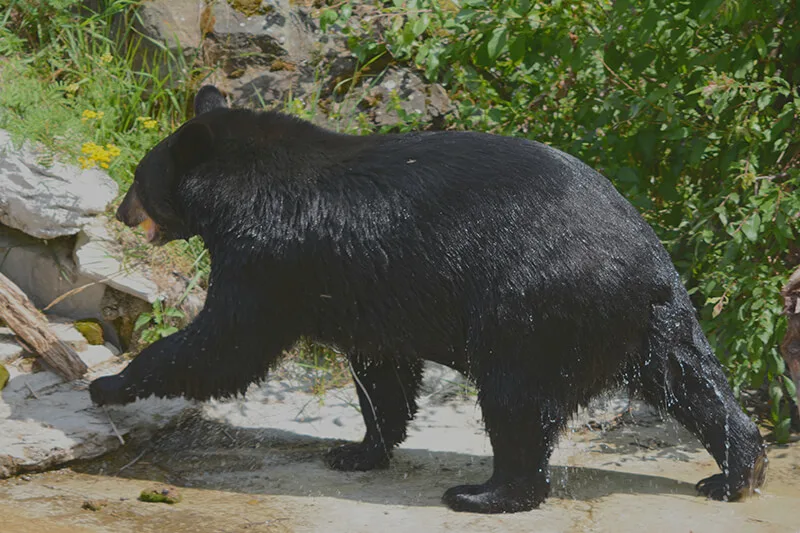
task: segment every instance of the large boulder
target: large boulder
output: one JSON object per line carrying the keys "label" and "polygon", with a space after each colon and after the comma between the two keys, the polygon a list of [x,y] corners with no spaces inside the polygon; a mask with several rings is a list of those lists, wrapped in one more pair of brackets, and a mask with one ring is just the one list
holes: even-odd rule
{"label": "large boulder", "polygon": [[204,19],[207,15],[207,0],[152,0],[141,3],[138,12],[137,22],[140,30],[143,34],[162,42],[175,53],[179,51],[188,57],[197,54],[201,46],[203,34],[201,27]]}
{"label": "large boulder", "polygon": [[81,274],[72,259],[75,237],[62,237],[45,241],[36,239],[18,230],[0,225],[0,271],[19,287],[40,310],[47,307],[49,312],[76,319],[98,316],[104,296],[106,286],[92,278]]}
{"label": "large boulder", "polygon": [[98,169],[82,169],[76,166],[57,162],[47,168],[40,163],[41,155],[27,146],[15,147],[8,132],[0,130],[0,223],[20,230],[29,235],[43,239],[49,239],[76,234],[98,214],[103,212],[118,194],[118,186],[106,173]]}

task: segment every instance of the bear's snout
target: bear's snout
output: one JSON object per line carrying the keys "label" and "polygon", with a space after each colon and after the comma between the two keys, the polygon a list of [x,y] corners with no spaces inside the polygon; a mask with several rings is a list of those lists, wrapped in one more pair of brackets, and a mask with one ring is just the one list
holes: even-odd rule
{"label": "bear's snout", "polygon": [[115,215],[117,220],[130,227],[135,227],[150,217],[146,213],[133,187],[131,187],[117,210]]}

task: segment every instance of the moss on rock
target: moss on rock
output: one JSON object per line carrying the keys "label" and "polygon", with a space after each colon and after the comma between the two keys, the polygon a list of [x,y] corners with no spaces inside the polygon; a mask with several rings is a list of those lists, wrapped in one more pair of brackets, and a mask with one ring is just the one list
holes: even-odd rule
{"label": "moss on rock", "polygon": [[6,369],[4,365],[0,364],[0,390],[2,390],[8,382],[10,377],[8,370]]}
{"label": "moss on rock", "polygon": [[139,496],[139,500],[145,502],[174,504],[180,502],[182,498],[178,490],[174,487],[165,485],[143,490]]}
{"label": "moss on rock", "polygon": [[235,10],[247,16],[265,15],[271,11],[271,6],[263,4],[262,0],[228,0],[228,4]]}
{"label": "moss on rock", "polygon": [[105,343],[103,332],[103,328],[99,321],[95,319],[78,320],[74,323],[74,327],[80,332],[90,345],[101,345]]}

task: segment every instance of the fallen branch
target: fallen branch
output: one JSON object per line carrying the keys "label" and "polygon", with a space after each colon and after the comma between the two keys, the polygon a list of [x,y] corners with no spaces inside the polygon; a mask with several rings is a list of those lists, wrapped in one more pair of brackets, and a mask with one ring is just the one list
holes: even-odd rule
{"label": "fallen branch", "polygon": [[115,435],[123,446],[125,445],[125,441],[123,437],[118,430],[111,417],[105,405],[103,409],[108,419],[108,421]]}
{"label": "fallen branch", "polygon": [[77,379],[84,375],[87,370],[87,366],[79,357],[75,350],[56,336],[50,329],[47,321],[18,287],[4,275],[0,274],[0,317],[31,351],[41,356],[50,367],[61,376],[70,381]]}

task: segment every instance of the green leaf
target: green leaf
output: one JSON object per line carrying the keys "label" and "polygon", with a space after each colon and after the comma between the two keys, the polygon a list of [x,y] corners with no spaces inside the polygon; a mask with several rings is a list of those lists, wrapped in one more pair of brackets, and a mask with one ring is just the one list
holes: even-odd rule
{"label": "green leaf", "polygon": [[755,212],[745,220],[742,224],[741,229],[744,234],[751,242],[755,242],[757,240],[760,226],[761,222],[761,218],[758,212]]}
{"label": "green leaf", "polygon": [[784,385],[788,394],[792,397],[796,397],[797,393],[796,387],[794,383],[791,379],[787,379],[784,381]]}
{"label": "green leaf", "polygon": [[[409,22],[403,28],[401,43],[405,47],[413,43],[417,35],[414,30],[414,24]],[[407,53],[404,49],[403,54]]]}
{"label": "green leaf", "polygon": [[776,403],[780,401],[783,397],[783,388],[781,383],[776,380],[772,380],[769,385],[769,395],[772,401]]}
{"label": "green leaf", "polygon": [[656,52],[652,50],[645,50],[638,54],[633,58],[631,62],[632,70],[634,75],[638,75],[645,69],[651,65],[656,58]]}
{"label": "green leaf", "polygon": [[617,178],[621,183],[635,184],[639,184],[639,177],[634,169],[630,167],[623,167],[619,169],[617,174]]}
{"label": "green leaf", "polygon": [[782,418],[779,422],[775,424],[774,429],[774,433],[776,442],[783,444],[789,441],[792,418],[787,416]]}
{"label": "green leaf", "polygon": [[700,137],[692,140],[691,151],[689,158],[689,165],[695,165],[701,161],[709,144],[708,139]]}
{"label": "green leaf", "polygon": [[134,331],[138,331],[143,327],[151,322],[153,318],[152,314],[148,313],[141,313],[137,319],[134,325]]}
{"label": "green leaf", "polygon": [[160,329],[159,334],[160,334],[162,338],[170,335],[178,331],[178,327],[170,326]]}
{"label": "green leaf", "polygon": [[511,60],[516,63],[522,61],[525,57],[527,46],[526,36],[523,34],[516,36],[509,46],[509,52]]}
{"label": "green leaf", "polygon": [[423,13],[413,24],[413,31],[416,37],[425,32],[429,25],[430,19],[427,13]]}
{"label": "green leaf", "polygon": [[507,50],[507,37],[508,33],[506,27],[497,27],[493,32],[487,44],[487,50],[489,59],[494,60]]}
{"label": "green leaf", "polygon": [[610,42],[606,47],[604,53],[604,59],[609,68],[615,71],[617,71],[622,63],[624,58],[623,56],[617,48],[614,42]]}
{"label": "green leaf", "polygon": [[531,8],[531,4],[530,0],[517,0],[510,10],[518,16],[523,17],[529,12]]}
{"label": "green leaf", "polygon": [[756,47],[758,51],[760,57],[764,58],[767,54],[767,48],[764,39],[759,34],[755,34],[753,38]]}
{"label": "green leaf", "polygon": [[688,127],[684,126],[679,126],[671,129],[665,134],[665,139],[674,141],[686,138],[690,135],[691,131]]}
{"label": "green leaf", "polygon": [[327,30],[331,25],[335,24],[339,17],[338,12],[333,9],[324,9],[320,15],[320,27],[323,32]]}
{"label": "green leaf", "polygon": [[183,318],[184,315],[183,312],[175,308],[170,307],[166,310],[165,314],[167,317],[176,318]]}

